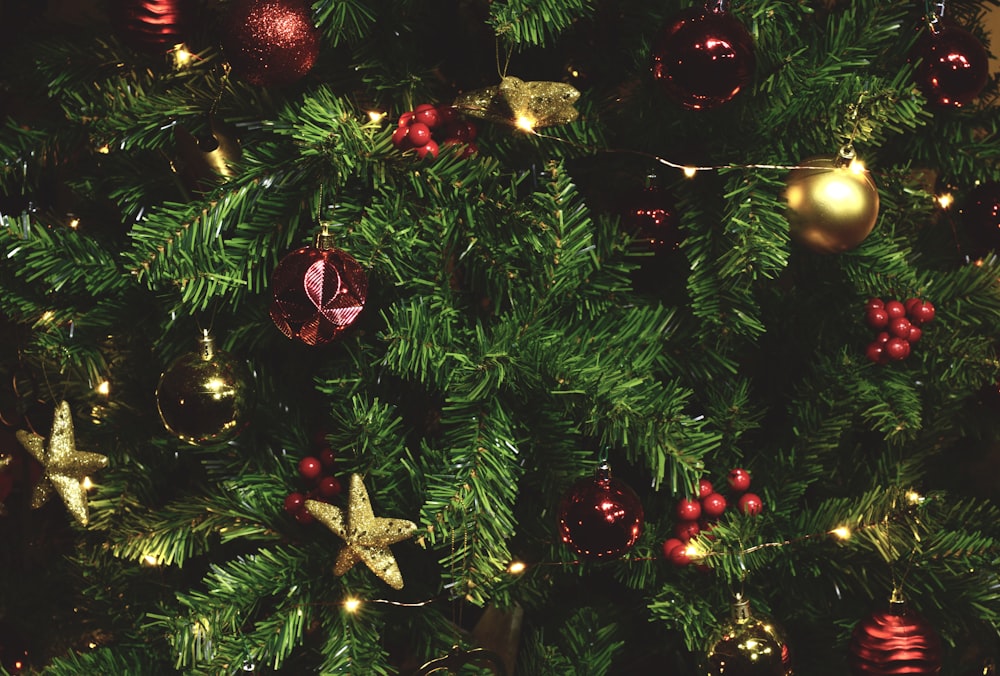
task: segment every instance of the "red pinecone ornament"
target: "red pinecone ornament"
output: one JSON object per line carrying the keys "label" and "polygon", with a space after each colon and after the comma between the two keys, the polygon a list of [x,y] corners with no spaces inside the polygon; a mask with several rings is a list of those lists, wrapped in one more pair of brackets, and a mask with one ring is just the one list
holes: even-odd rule
{"label": "red pinecone ornament", "polygon": [[189,0],[114,0],[109,7],[109,17],[113,27],[124,43],[137,50],[150,53],[164,53],[175,45],[185,41],[189,26],[191,11]]}
{"label": "red pinecone ornament", "polygon": [[942,644],[933,627],[922,617],[908,608],[903,600],[894,600],[888,609],[875,611],[856,625],[850,642],[848,660],[852,676],[893,676],[903,674],[930,676],[940,673],[942,668]]}
{"label": "red pinecone ornament", "polygon": [[311,345],[325,344],[333,340],[353,323],[361,312],[367,298],[367,277],[365,271],[355,259],[345,252],[332,246],[332,236],[324,232],[317,237],[316,245],[299,249],[288,254],[280,261],[271,278],[273,294],[270,315],[276,326],[289,338]]}

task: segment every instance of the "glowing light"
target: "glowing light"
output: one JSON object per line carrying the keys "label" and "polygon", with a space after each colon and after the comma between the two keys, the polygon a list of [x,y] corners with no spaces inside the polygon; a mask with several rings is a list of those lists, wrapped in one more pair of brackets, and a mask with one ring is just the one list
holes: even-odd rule
{"label": "glowing light", "polygon": [[91,649],[96,649],[98,646],[99,645],[95,642],[92,641],[88,643],[88,647]]}
{"label": "glowing light", "polygon": [[948,193],[944,193],[936,197],[938,203],[942,209],[948,209],[954,202],[954,198],[952,194]]}
{"label": "glowing light", "polygon": [[386,117],[386,113],[378,111],[368,111],[368,115],[371,122],[376,123],[380,122]]}
{"label": "glowing light", "polygon": [[362,604],[361,600],[354,597],[349,597],[344,600],[343,605],[344,609],[349,613],[356,613],[360,608]]}
{"label": "glowing light", "polygon": [[79,217],[72,216],[67,223],[68,227],[74,230],[78,229],[81,221]]}
{"label": "glowing light", "polygon": [[151,554],[146,554],[148,555],[143,556],[142,561],[145,565],[152,566],[154,567],[159,565],[157,557]]}
{"label": "glowing light", "polygon": [[85,476],[81,481],[81,485],[84,490],[90,490],[94,485],[92,481],[89,476]]}
{"label": "glowing light", "polygon": [[866,171],[866,167],[864,163],[860,160],[855,158],[851,160],[850,164],[848,166],[849,170],[854,173],[862,173]]}
{"label": "glowing light", "polygon": [[686,178],[693,178],[697,174],[698,170],[697,168],[689,166],[683,167],[683,173]]}
{"label": "glowing light", "polygon": [[517,118],[516,122],[516,126],[520,129],[528,132],[532,132],[534,126],[535,120],[525,115],[522,115]]}
{"label": "glowing light", "polygon": [[181,43],[174,46],[172,51],[174,64],[175,68],[180,69],[187,67],[194,58],[194,54],[190,52],[185,44]]}
{"label": "glowing light", "polygon": [[109,154],[110,152],[110,148],[108,144],[105,144],[97,148],[97,152],[101,154]]}
{"label": "glowing light", "polygon": [[105,380],[96,386],[95,390],[100,394],[104,396],[108,396],[110,392],[110,385],[109,381]]}
{"label": "glowing light", "polygon": [[831,531],[831,534],[843,540],[849,539],[852,534],[851,530],[845,526],[841,526],[836,528]]}
{"label": "glowing light", "polygon": [[906,493],[906,498],[911,504],[916,505],[920,504],[924,501],[924,497],[917,492],[912,490],[911,490]]}
{"label": "glowing light", "polygon": [[41,316],[39,320],[41,322],[50,322],[54,318],[55,314],[53,311],[49,310],[44,312]]}
{"label": "glowing light", "polygon": [[507,572],[513,575],[517,575],[523,573],[526,569],[526,565],[522,562],[516,561],[512,561],[508,567]]}

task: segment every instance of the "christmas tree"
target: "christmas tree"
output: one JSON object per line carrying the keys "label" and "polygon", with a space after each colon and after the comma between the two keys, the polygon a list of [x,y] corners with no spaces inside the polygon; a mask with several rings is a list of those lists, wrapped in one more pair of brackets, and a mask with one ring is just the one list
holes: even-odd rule
{"label": "christmas tree", "polygon": [[455,673],[557,674],[991,674],[1000,648],[1000,384],[1000,118],[983,3],[863,1],[656,3],[629,1],[114,0],[78,3],[4,3],[0,196],[0,416],[0,664],[7,673],[83,674],[256,673],[378,674]]}

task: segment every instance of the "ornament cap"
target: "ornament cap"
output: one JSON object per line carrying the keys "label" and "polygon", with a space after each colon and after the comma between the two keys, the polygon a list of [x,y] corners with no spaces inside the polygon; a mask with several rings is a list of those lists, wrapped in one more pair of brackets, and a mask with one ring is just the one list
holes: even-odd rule
{"label": "ornament cap", "polygon": [[737,594],[734,599],[731,606],[732,617],[735,622],[739,623],[743,623],[752,619],[749,599],[745,597],[741,594]]}
{"label": "ornament cap", "polygon": [[325,250],[334,248],[334,243],[335,239],[334,235],[330,232],[328,223],[322,223],[320,232],[316,235],[315,242],[315,248],[321,250]]}
{"label": "ornament cap", "polygon": [[893,588],[890,596],[889,605],[889,613],[892,615],[897,616],[906,614],[907,608],[907,604],[901,589],[897,588]]}
{"label": "ornament cap", "polygon": [[213,360],[215,353],[214,339],[210,334],[209,329],[203,329],[202,336],[199,340],[199,352],[200,358],[204,361],[209,361]]}
{"label": "ornament cap", "polygon": [[848,143],[840,147],[840,148],[834,162],[837,167],[848,167],[856,159],[857,155],[855,150],[852,144]]}

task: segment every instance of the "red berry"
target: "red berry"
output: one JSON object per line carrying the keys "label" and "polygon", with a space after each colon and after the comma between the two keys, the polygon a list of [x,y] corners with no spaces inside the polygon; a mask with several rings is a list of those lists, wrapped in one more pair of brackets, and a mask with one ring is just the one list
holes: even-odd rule
{"label": "red berry", "polygon": [[671,538],[664,541],[662,545],[662,550],[665,558],[670,559],[673,551],[679,547],[684,547],[684,543],[680,540],[676,538]]}
{"label": "red berry", "polygon": [[413,120],[424,124],[433,129],[440,123],[440,115],[434,105],[428,104],[421,104],[414,109]]}
{"label": "red berry", "polygon": [[692,537],[696,537],[700,533],[700,528],[697,521],[683,520],[677,523],[675,527],[675,533],[679,539],[687,543]]}
{"label": "red berry", "polygon": [[906,316],[906,311],[905,306],[900,302],[896,300],[890,300],[885,305],[885,309],[891,319]]}
{"label": "red berry", "polygon": [[320,476],[322,469],[322,464],[318,458],[312,456],[308,456],[301,459],[298,464],[298,470],[301,476],[306,479],[311,481],[315,480]]}
{"label": "red berry", "polygon": [[329,470],[335,465],[336,455],[332,448],[326,447],[319,452],[318,456],[323,468]]}
{"label": "red berry", "polygon": [[873,297],[868,300],[866,304],[866,311],[872,309],[884,309],[884,303],[882,299]]}
{"label": "red berry", "polygon": [[750,475],[746,470],[739,468],[735,468],[730,471],[727,478],[730,488],[734,491],[739,492],[743,492],[749,489],[751,481]]}
{"label": "red berry", "polygon": [[684,566],[689,564],[691,560],[687,552],[688,547],[682,544],[682,546],[673,548],[669,556],[670,559],[673,564],[679,566]]}
{"label": "red berry", "polygon": [[911,344],[919,341],[922,336],[922,331],[918,326],[911,326],[909,333],[905,338]]}
{"label": "red berry", "polygon": [[909,319],[904,317],[900,317],[892,320],[889,325],[889,333],[894,337],[906,339],[909,335],[910,329],[912,325]]}
{"label": "red berry", "polygon": [[458,118],[457,110],[449,104],[439,104],[437,107],[437,111],[440,124],[448,124],[454,121]]}
{"label": "red berry", "polygon": [[887,312],[884,308],[874,308],[868,310],[866,313],[866,322],[868,326],[874,329],[883,329],[889,324],[889,316]]}
{"label": "red berry", "polygon": [[911,297],[904,302],[905,309],[908,316],[912,314],[914,307],[922,301],[916,297]]}
{"label": "red berry", "polygon": [[885,344],[885,351],[889,358],[893,360],[901,360],[906,358],[910,353],[910,344],[907,340],[900,338],[892,338]]}
{"label": "red berry", "polygon": [[409,127],[398,127],[392,135],[392,142],[397,148],[401,147],[405,149],[405,146],[409,144],[408,134],[409,132]]}
{"label": "red berry", "polygon": [[477,137],[477,128],[474,123],[468,120],[465,120],[461,122],[464,127],[469,142],[474,141]]}
{"label": "red berry", "polygon": [[419,122],[412,122],[408,128],[407,138],[414,146],[419,147],[427,144],[432,138],[431,130],[426,124]]}
{"label": "red berry", "polygon": [[419,157],[423,158],[429,155],[433,158],[437,158],[439,151],[439,145],[432,139],[427,141],[424,145],[417,147],[416,152]]}
{"label": "red berry", "polygon": [[701,505],[697,500],[683,499],[678,502],[676,511],[677,515],[680,520],[696,521],[701,516]]}
{"label": "red berry", "polygon": [[929,301],[921,301],[919,304],[915,305],[910,317],[912,322],[915,324],[924,324],[933,320],[935,316],[935,308]]}
{"label": "red berry", "polygon": [[291,514],[296,514],[304,505],[305,497],[302,493],[294,492],[287,495],[284,501],[284,510]]}
{"label": "red berry", "polygon": [[723,514],[727,506],[727,502],[724,496],[718,493],[712,493],[701,499],[702,508],[702,512],[706,517],[713,518],[717,518]]}
{"label": "red berry", "polygon": [[312,523],[315,521],[315,517],[303,506],[302,508],[298,510],[295,514],[295,518],[300,524],[307,525]]}
{"label": "red berry", "polygon": [[341,490],[341,485],[338,479],[332,476],[325,476],[319,480],[317,487],[317,491],[319,495],[325,498],[331,498],[340,494]]}
{"label": "red berry", "polygon": [[876,342],[883,345],[888,342],[891,337],[887,331],[884,331],[877,334],[875,343]]}
{"label": "red berry", "polygon": [[698,489],[698,498],[704,498],[708,495],[712,494],[714,489],[710,481],[704,479],[700,479]]}
{"label": "red berry", "polygon": [[399,116],[398,123],[398,127],[406,127],[411,123],[414,113],[413,111],[406,111]]}
{"label": "red berry", "polygon": [[759,514],[763,508],[763,503],[761,498],[757,495],[753,493],[746,493],[741,496],[738,502],[739,511],[744,514],[753,516]]}
{"label": "red berry", "polygon": [[884,354],[884,344],[877,341],[873,341],[866,347],[866,357],[871,361],[875,363],[880,363]]}

